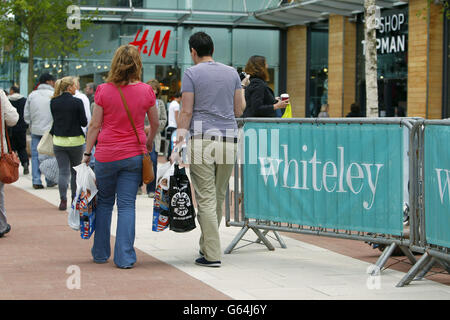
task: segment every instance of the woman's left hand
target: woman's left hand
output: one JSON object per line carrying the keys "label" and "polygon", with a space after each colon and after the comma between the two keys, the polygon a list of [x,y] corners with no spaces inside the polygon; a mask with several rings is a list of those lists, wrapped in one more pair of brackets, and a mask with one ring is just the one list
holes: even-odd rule
{"label": "woman's left hand", "polygon": [[89,165],[90,159],[92,157],[85,155],[83,155],[83,158],[81,163],[86,163],[84,164]]}

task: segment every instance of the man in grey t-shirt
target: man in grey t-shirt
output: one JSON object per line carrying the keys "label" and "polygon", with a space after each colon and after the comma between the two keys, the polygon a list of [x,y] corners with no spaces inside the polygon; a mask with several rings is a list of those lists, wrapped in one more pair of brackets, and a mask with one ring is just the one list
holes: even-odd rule
{"label": "man in grey t-shirt", "polygon": [[217,267],[221,265],[221,250],[219,232],[219,227],[222,217],[222,207],[225,196],[226,188],[233,169],[237,146],[237,126],[235,118],[241,116],[242,112],[245,107],[245,101],[240,79],[236,70],[230,67],[214,61],[212,57],[214,46],[211,37],[202,31],[192,35],[189,40],[191,56],[195,66],[188,68],[182,79],[182,105],[178,119],[177,142],[171,157],[171,162],[179,160],[179,146],[185,142],[190,132],[190,176],[195,192],[195,197],[198,204],[197,218],[201,228],[200,247],[200,258],[196,259],[195,263],[202,266]]}

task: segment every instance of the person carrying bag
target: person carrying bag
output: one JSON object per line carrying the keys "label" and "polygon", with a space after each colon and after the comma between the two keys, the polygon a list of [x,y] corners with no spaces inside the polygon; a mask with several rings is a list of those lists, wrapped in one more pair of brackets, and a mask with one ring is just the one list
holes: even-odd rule
{"label": "person carrying bag", "polygon": [[[142,180],[144,184],[148,184],[153,181],[155,177],[153,168],[153,164],[150,155],[144,146],[145,151],[144,151],[143,155],[142,164]],[[128,107],[126,100],[120,87],[118,87],[119,92],[129,120],[133,128],[135,134],[138,141],[138,144],[142,144],[140,142],[139,136],[137,132],[136,127],[133,120]]]}
{"label": "person carrying bag", "polygon": [[[134,266],[137,260],[136,253],[134,247],[136,223],[136,196],[140,184],[153,178],[150,171],[145,168],[152,168],[150,161],[143,161],[144,156],[147,152],[143,150],[143,143],[146,150],[151,151],[155,135],[158,128],[158,112],[155,106],[156,97],[151,86],[141,82],[142,70],[142,62],[140,54],[137,48],[131,45],[123,45],[116,50],[106,82],[98,86],[94,98],[95,102],[92,116],[87,133],[86,148],[82,162],[87,166],[90,162],[93,148],[95,144],[95,177],[98,190],[95,214],[95,225],[94,242],[91,252],[94,263],[106,263],[112,255],[111,240],[111,232],[112,214],[114,206],[117,202],[117,214],[116,233],[114,249],[114,264],[120,269],[128,269]],[[150,130],[146,135],[144,129],[146,116],[149,120]],[[136,144],[136,132],[140,144]],[[132,129],[130,123],[134,124]]]}

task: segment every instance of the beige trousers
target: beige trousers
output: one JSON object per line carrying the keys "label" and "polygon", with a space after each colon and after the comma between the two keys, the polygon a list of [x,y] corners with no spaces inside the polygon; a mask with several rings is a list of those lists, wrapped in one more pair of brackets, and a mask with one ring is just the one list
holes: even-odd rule
{"label": "beige trousers", "polygon": [[221,249],[219,231],[219,226],[221,222],[223,213],[223,205],[229,180],[233,170],[237,147],[237,144],[229,142],[222,142],[198,139],[191,139],[190,144],[189,160],[190,166],[189,171],[195,194],[196,201],[198,206],[197,217],[201,230],[200,245],[200,249],[208,261],[221,261]]}

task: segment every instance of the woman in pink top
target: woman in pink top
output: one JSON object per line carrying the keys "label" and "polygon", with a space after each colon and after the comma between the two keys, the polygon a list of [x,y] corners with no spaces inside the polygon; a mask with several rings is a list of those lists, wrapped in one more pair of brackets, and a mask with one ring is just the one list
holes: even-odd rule
{"label": "woman in pink top", "polygon": [[[86,147],[83,162],[89,164],[92,148],[97,140],[95,155],[95,171],[98,190],[94,244],[91,252],[95,263],[106,263],[111,254],[110,241],[111,218],[116,196],[117,196],[118,217],[114,255],[114,263],[120,268],[132,268],[137,259],[134,249],[135,231],[135,204],[137,191],[142,179],[142,153],[152,150],[153,141],[159,125],[157,109],[154,107],[156,98],[151,86],[141,82],[142,62],[137,48],[130,45],[123,45],[117,49],[113,58],[107,82],[97,87],[95,95],[95,104],[91,121],[88,129]],[[138,143],[134,130],[128,118],[126,110],[121,98],[118,86],[121,88],[138,133],[140,143]],[[144,131],[144,122],[146,114],[149,119],[151,128],[147,137]]]}

